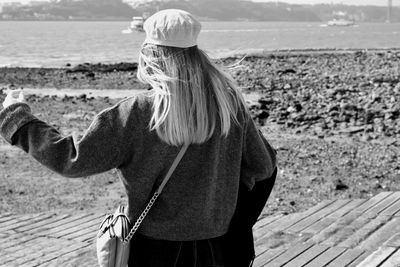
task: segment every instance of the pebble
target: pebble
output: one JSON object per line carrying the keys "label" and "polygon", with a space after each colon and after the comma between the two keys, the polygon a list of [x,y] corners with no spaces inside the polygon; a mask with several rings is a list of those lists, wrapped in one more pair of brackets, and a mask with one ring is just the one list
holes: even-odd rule
{"label": "pebble", "polygon": [[[242,88],[251,88],[255,90],[256,81],[266,81],[263,89],[259,89],[261,96],[257,104],[250,107],[253,118],[264,123],[275,122],[288,128],[297,129],[305,125],[318,127],[324,122],[326,126],[321,129],[312,127],[320,137],[333,134],[358,135],[362,138],[364,131],[375,134],[376,138],[385,137],[395,137],[400,138],[400,88],[400,63],[397,57],[382,56],[380,52],[370,52],[358,51],[354,53],[332,54],[288,55],[284,57],[248,57],[242,63],[245,68],[232,74]],[[363,140],[370,140],[375,135],[367,135]],[[269,114],[265,122],[265,112]]]}

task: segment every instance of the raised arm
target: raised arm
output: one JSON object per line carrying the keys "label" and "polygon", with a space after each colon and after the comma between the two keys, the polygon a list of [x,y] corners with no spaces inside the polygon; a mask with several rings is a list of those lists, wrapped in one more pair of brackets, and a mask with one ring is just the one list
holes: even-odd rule
{"label": "raised arm", "polygon": [[81,139],[77,140],[72,136],[62,136],[56,129],[32,115],[29,106],[23,103],[18,103],[9,106],[0,112],[0,134],[11,144],[19,147],[28,153],[45,166],[54,171],[66,177],[83,177],[106,171],[119,166],[123,163],[129,152],[130,140],[132,140],[125,129],[129,119],[129,111],[119,105],[113,107],[105,110],[97,115]]}

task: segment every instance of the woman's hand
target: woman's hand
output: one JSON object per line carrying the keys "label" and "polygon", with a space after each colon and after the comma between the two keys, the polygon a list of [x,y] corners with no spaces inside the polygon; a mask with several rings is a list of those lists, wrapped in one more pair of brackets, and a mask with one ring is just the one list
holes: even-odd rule
{"label": "woman's hand", "polygon": [[9,90],[5,99],[3,103],[3,107],[6,108],[11,105],[17,103],[24,103],[25,101],[24,95],[22,91],[23,90]]}

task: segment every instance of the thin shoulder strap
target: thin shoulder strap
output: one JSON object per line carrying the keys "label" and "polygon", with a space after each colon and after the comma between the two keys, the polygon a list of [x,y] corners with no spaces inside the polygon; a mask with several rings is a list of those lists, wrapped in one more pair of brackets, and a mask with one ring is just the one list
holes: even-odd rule
{"label": "thin shoulder strap", "polygon": [[189,145],[190,144],[184,144],[174,161],[164,179],[163,178],[163,182],[161,183],[156,191],[160,195],[164,187],[170,178],[172,174],[176,168],[186,151]]}
{"label": "thin shoulder strap", "polygon": [[184,144],[171,166],[168,172],[162,182],[153,195],[153,196],[149,201],[147,205],[139,217],[136,221],[128,235],[126,236],[125,240],[122,241],[126,242],[129,242],[137,230],[156,200],[161,193],[164,187],[170,178],[172,174],[182,158],[186,151],[189,145],[190,144]]}

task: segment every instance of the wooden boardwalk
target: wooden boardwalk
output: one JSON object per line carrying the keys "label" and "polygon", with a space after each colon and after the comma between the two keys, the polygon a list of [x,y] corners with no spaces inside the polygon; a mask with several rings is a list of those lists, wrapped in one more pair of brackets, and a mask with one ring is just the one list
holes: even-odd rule
{"label": "wooden boardwalk", "polygon": [[[257,256],[253,266],[318,267],[326,266],[333,267],[357,266],[362,267],[400,267],[400,192],[383,192],[370,199],[336,200],[325,201],[314,207],[304,212],[295,214],[266,217],[258,221],[254,229]],[[0,266],[97,266],[95,254],[94,238],[98,226],[104,215],[100,213],[67,215],[69,214],[42,213],[25,215],[15,214],[2,214],[0,218]]]}

